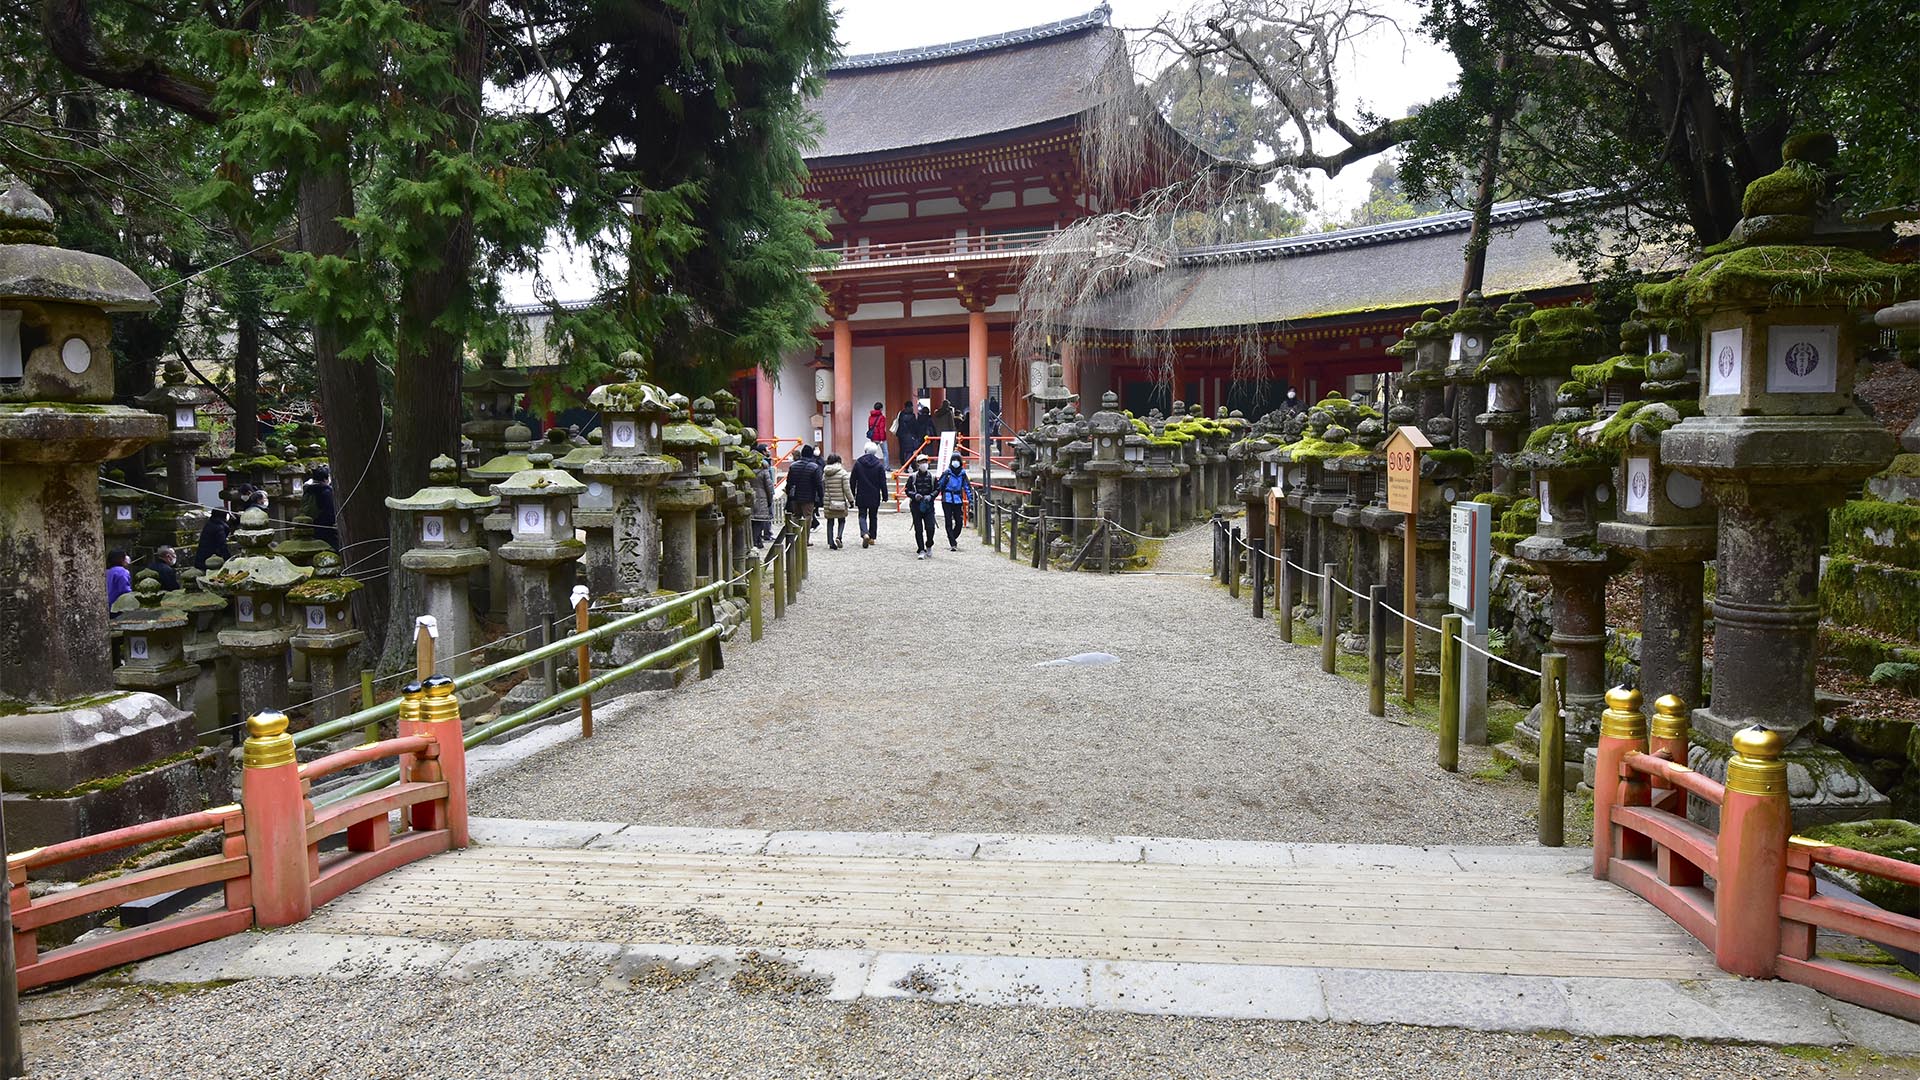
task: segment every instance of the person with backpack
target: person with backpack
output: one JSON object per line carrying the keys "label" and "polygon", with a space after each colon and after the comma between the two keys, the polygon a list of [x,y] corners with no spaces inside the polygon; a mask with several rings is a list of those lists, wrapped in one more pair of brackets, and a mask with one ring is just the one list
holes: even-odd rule
{"label": "person with backpack", "polygon": [[865,447],[865,452],[854,464],[851,476],[853,500],[859,515],[859,530],[865,547],[871,547],[877,538],[877,515],[880,504],[890,497],[887,470],[883,457],[883,445],[871,442]]}
{"label": "person with backpack", "polygon": [[962,459],[957,452],[950,460],[949,468],[940,476],[938,485],[948,540],[952,551],[958,552],[958,537],[962,528],[965,509],[972,495],[971,483],[964,470]]}
{"label": "person with backpack", "polygon": [[798,519],[799,527],[804,531],[807,545],[811,545],[811,531],[815,523],[815,514],[824,494],[823,471],[812,445],[801,446],[798,459],[789,467],[787,475],[787,508],[789,518]]}
{"label": "person with backpack", "polygon": [[914,451],[919,444],[918,421],[914,401],[909,398],[895,416],[893,424],[893,432],[899,447],[899,456],[903,464],[903,468],[910,468]]}
{"label": "person with backpack", "polygon": [[844,547],[844,527],[852,502],[852,493],[847,471],[839,454],[832,454],[827,457],[822,476],[822,509],[826,521],[827,541],[829,549],[840,549]]}
{"label": "person with backpack", "polygon": [[771,455],[766,444],[756,444],[755,451],[761,459],[750,484],[751,500],[751,518],[753,527],[754,547],[761,547],[771,542],[773,533],[773,524],[776,478]]}
{"label": "person with backpack", "polygon": [[886,465],[885,450],[888,435],[889,421],[882,403],[875,401],[867,419],[867,439],[870,446],[879,448],[882,464]]}
{"label": "person with backpack", "polygon": [[906,480],[905,487],[913,520],[917,549],[917,558],[924,560],[930,558],[936,531],[934,520],[934,507],[938,494],[936,482],[930,471],[930,459],[924,455],[915,460],[913,471]]}

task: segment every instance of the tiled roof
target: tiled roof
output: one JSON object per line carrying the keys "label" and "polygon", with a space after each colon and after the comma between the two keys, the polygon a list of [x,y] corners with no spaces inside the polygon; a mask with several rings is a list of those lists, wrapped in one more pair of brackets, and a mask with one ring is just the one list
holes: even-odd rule
{"label": "tiled roof", "polygon": [[1108,25],[1105,6],[1085,15],[1042,26],[948,44],[844,58],[830,69],[812,110],[823,127],[819,145],[807,154],[814,162],[941,144],[1030,127],[1075,116],[1094,106],[1103,75],[1114,64],[1127,62],[1122,33]]}
{"label": "tiled roof", "polygon": [[[1267,241],[1180,250],[1166,270],[1130,285],[1072,314],[1069,321],[1090,328],[1122,331],[1173,330],[1288,323],[1302,320],[1447,304],[1456,301],[1470,219],[1464,212]],[[1577,267],[1553,252],[1548,207],[1532,202],[1496,206],[1483,291],[1489,296],[1577,287],[1587,282]]]}

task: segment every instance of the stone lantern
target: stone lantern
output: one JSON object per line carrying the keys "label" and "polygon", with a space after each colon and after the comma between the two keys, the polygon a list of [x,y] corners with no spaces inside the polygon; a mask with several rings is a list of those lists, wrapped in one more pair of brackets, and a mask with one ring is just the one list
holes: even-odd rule
{"label": "stone lantern", "polygon": [[401,568],[424,577],[426,612],[435,618],[439,636],[436,648],[437,665],[443,674],[461,675],[473,670],[474,616],[467,583],[473,571],[484,567],[492,560],[483,542],[483,521],[500,503],[499,496],[477,494],[459,485],[456,462],[443,455],[429,463],[429,485],[405,498],[388,497],[385,505],[401,514],[411,545],[400,557]]}
{"label": "stone lantern", "polygon": [[681,466],[678,459],[662,456],[664,423],[674,411],[666,392],[644,380],[645,367],[637,352],[622,355],[622,367],[632,373],[629,381],[602,386],[593,391],[589,402],[601,412],[605,440],[599,458],[582,466],[588,482],[606,485],[611,503],[612,579],[606,592],[645,597],[661,588],[661,526],[656,503],[656,488]]}
{"label": "stone lantern", "polygon": [[[1122,479],[1131,470],[1125,458],[1125,439],[1134,432],[1131,422],[1119,407],[1119,398],[1112,390],[1103,395],[1100,410],[1088,420],[1088,440],[1091,445],[1091,454],[1083,469],[1094,477],[1095,516],[1118,525],[1122,516],[1121,499]],[[1130,557],[1133,551],[1131,536],[1114,528],[1112,535],[1112,550],[1116,558]],[[1114,570],[1103,562],[1102,570]]]}
{"label": "stone lantern", "polygon": [[[551,467],[551,454],[530,454],[532,467],[493,487],[511,521],[512,538],[500,547],[498,555],[509,564],[508,628],[512,632],[533,631],[523,639],[523,648],[546,643],[552,621],[562,614],[576,574],[576,564],[585,553],[585,544],[574,536],[573,501],[586,487],[564,471]],[[542,663],[533,674],[508,694],[507,707],[524,707],[552,695],[557,689],[554,662]]]}
{"label": "stone lantern", "polygon": [[312,573],[269,551],[273,531],[264,510],[255,507],[242,513],[232,539],[241,551],[208,579],[208,586],[231,600],[233,627],[219,632],[219,643],[238,661],[241,711],[248,714],[268,709],[284,711],[289,703],[289,643],[293,632],[287,610],[286,592]]}
{"label": "stone lantern", "polygon": [[[1495,493],[1511,497],[1516,489],[1513,472],[1506,464],[1507,457],[1520,449],[1521,440],[1533,421],[1526,379],[1512,361],[1509,352],[1516,340],[1515,331],[1510,330],[1492,340],[1490,348],[1480,365],[1480,377],[1487,387],[1486,410],[1473,417],[1473,422],[1484,431],[1484,449],[1492,455],[1492,488]],[[1511,328],[1535,310],[1532,304],[1515,295],[1498,309],[1496,320],[1499,324]]]}
{"label": "stone lantern", "polygon": [[145,507],[150,501],[147,493],[126,485],[122,469],[110,470],[100,486],[99,499],[104,520],[104,544],[107,549],[119,548],[132,553],[141,533]]}
{"label": "stone lantern", "polygon": [[1479,371],[1490,350],[1494,336],[1505,324],[1477,291],[1468,295],[1460,307],[1441,323],[1448,336],[1449,357],[1444,372],[1445,381],[1455,388],[1452,413],[1457,447],[1481,453],[1487,450],[1485,432],[1477,425],[1476,418],[1487,410],[1489,381]]}
{"label": "stone lantern", "polygon": [[178,572],[182,588],[163,597],[163,607],[179,613],[187,620],[182,639],[182,657],[188,662],[197,665],[199,673],[190,692],[196,726],[203,734],[224,726],[224,717],[237,713],[237,673],[234,662],[219,643],[218,634],[228,613],[228,601],[205,587],[201,578],[217,573],[224,561],[214,555],[208,561],[208,568],[204,573],[188,565]]}
{"label": "stone lantern", "polygon": [[[192,718],[157,694],[117,691],[113,682],[103,554],[105,547],[97,471],[101,462],[124,457],[166,435],[165,419],[113,403],[112,313],[151,310],[157,305],[146,285],[126,267],[103,256],[57,247],[52,208],[21,183],[13,180],[0,195],[0,701],[0,755],[6,763],[6,827],[12,851],[202,808],[224,787],[224,774],[204,760],[178,760],[193,742]],[[120,782],[75,792],[90,781],[110,776]],[[99,868],[74,864],[77,874]]]}
{"label": "stone lantern", "polygon": [[1129,417],[1129,429],[1123,440],[1122,455],[1127,467],[1126,482],[1122,499],[1122,524],[1134,531],[1143,533],[1147,531],[1147,508],[1150,498],[1147,475],[1147,452],[1150,439],[1139,431],[1140,424]]}
{"label": "stone lantern", "polygon": [[1079,548],[1091,535],[1096,507],[1097,484],[1096,475],[1086,469],[1094,451],[1089,422],[1081,417],[1069,406],[1066,421],[1061,425],[1063,439],[1056,451],[1064,504],[1062,516],[1073,518],[1067,531],[1071,548]]}
{"label": "stone lantern", "polygon": [[[469,400],[472,419],[462,424],[461,434],[473,443],[474,452],[482,463],[509,452],[514,442],[522,442],[532,436],[516,436],[512,429],[520,424],[514,418],[518,402],[531,386],[531,379],[525,371],[506,368],[504,352],[491,349],[482,352],[480,367],[463,372],[460,393]],[[499,482],[519,469],[515,468],[496,476],[481,477],[489,484]]]}
{"label": "stone lantern", "polygon": [[[1349,587],[1360,596],[1367,596],[1369,587],[1384,577],[1378,561],[1379,542],[1367,513],[1376,495],[1376,487],[1382,489],[1386,462],[1383,450],[1386,434],[1382,419],[1371,409],[1361,406],[1356,408],[1360,418],[1349,439],[1365,452],[1328,459],[1327,468],[1344,474],[1346,481],[1345,502],[1332,513],[1332,523],[1344,544],[1339,560]],[[1350,632],[1342,637],[1341,646],[1349,652],[1364,653],[1370,629],[1365,611],[1357,602],[1349,607],[1351,618]]]}
{"label": "stone lantern", "polygon": [[696,578],[702,584],[726,580],[731,576],[729,566],[731,549],[724,536],[730,510],[734,509],[736,491],[731,481],[730,453],[737,444],[737,438],[718,423],[714,402],[708,397],[703,396],[694,400],[692,407],[692,422],[705,430],[713,440],[713,445],[703,453],[700,468],[701,479],[713,490],[714,499],[699,512],[696,520],[698,553]]}
{"label": "stone lantern", "polygon": [[[656,502],[663,522],[663,534],[660,583],[667,591],[686,592],[697,588],[698,564],[698,542],[697,515],[714,501],[714,490],[701,479],[701,468],[708,454],[718,446],[715,438],[703,428],[689,421],[687,398],[677,394],[668,399],[672,409],[662,433],[662,447],[676,462],[676,469],[661,482]],[[799,525],[804,534],[806,527],[804,522]]]}
{"label": "stone lantern", "polygon": [[1857,317],[1917,292],[1912,268],[1884,263],[1867,252],[1890,244],[1889,233],[1842,221],[1833,203],[1835,139],[1822,134],[1789,140],[1780,170],[1749,185],[1743,200],[1744,217],[1727,243],[1674,281],[1639,288],[1640,299],[1653,316],[1686,318],[1697,326],[1702,358],[1701,416],[1686,419],[1661,435],[1661,461],[1700,480],[1717,508],[1718,589],[1714,602],[1714,675],[1711,702],[1691,714],[1696,739],[1689,764],[1709,776],[1724,776],[1733,732],[1760,724],[1786,739],[1787,784],[1796,825],[1882,815],[1888,802],[1842,754],[1813,742],[1815,667],[1820,610],[1817,589],[1830,509],[1850,497],[1862,480],[1886,466],[1896,452],[1892,435],[1853,404]]}
{"label": "stone lantern", "polygon": [[189,382],[184,364],[176,359],[165,363],[161,384],[137,401],[141,407],[166,419],[168,431],[165,446],[167,469],[167,493],[173,504],[166,513],[171,519],[169,542],[185,546],[195,544],[206,518],[206,510],[198,505],[198,480],[196,455],[211,442],[211,434],[198,427],[198,409],[214,398],[209,390]]}
{"label": "stone lantern", "polygon": [[302,487],[305,475],[299,448],[290,441],[280,446],[281,463],[274,473],[279,485],[278,498],[284,505],[291,508],[300,506],[303,499]]}
{"label": "stone lantern", "polygon": [[585,470],[589,463],[598,461],[603,453],[601,429],[595,429],[590,440],[583,438],[579,446],[573,446],[569,435],[559,428],[549,432],[549,443],[556,455],[554,466],[567,472],[583,483],[585,488],[575,505],[575,525],[585,536],[584,581],[592,596],[599,597],[616,591],[613,538],[613,491],[604,481],[589,478]]}
{"label": "stone lantern", "polygon": [[355,702],[345,689],[356,680],[348,662],[353,649],[365,640],[365,634],[353,625],[351,596],[362,588],[362,583],[342,575],[342,558],[329,550],[314,557],[312,577],[292,587],[286,595],[295,631],[290,641],[294,649],[306,658],[312,704],[309,716],[316,721],[330,720],[354,710]]}
{"label": "stone lantern", "polygon": [[294,518],[289,537],[272,546],[273,552],[302,567],[313,567],[319,555],[333,551],[332,547],[324,541],[317,539],[311,518],[303,515]]}
{"label": "stone lantern", "polygon": [[[531,467],[528,455],[533,445],[533,433],[527,426],[511,421],[502,430],[503,443],[499,452],[467,471],[465,481],[474,492],[483,495],[490,494],[494,486]],[[486,592],[489,615],[497,622],[505,622],[508,599],[505,565],[497,556],[500,547],[512,538],[512,520],[504,508],[484,520],[484,539],[489,553],[496,556],[488,565]]]}
{"label": "stone lantern", "polygon": [[183,697],[182,690],[198,676],[200,667],[184,659],[184,638],[188,624],[187,616],[163,605],[166,594],[155,576],[143,576],[134,586],[134,608],[117,615],[113,625],[120,638],[123,663],[113,671],[114,684],[121,689],[151,692],[178,706],[191,708],[191,695]]}
{"label": "stone lantern", "polygon": [[1404,371],[1400,381],[1416,410],[1417,417],[1424,427],[1425,420],[1444,414],[1447,359],[1452,349],[1452,336],[1446,329],[1442,312],[1437,307],[1424,309],[1419,319],[1403,331],[1405,341],[1411,342],[1412,368]]}

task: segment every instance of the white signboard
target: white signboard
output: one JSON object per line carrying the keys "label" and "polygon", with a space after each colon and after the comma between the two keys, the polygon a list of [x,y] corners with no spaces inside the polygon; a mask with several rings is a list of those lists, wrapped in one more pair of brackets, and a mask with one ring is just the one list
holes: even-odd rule
{"label": "white signboard", "polygon": [[127,653],[130,660],[147,660],[149,656],[148,639],[142,636],[127,637]]}
{"label": "white signboard", "polygon": [[327,616],[325,607],[320,605],[308,605],[305,609],[305,623],[308,630],[324,630],[327,626]]}
{"label": "white signboard", "polygon": [[950,431],[941,433],[939,445],[938,461],[939,465],[935,468],[942,467],[952,459],[957,432]]}
{"label": "white signboard", "polygon": [[516,512],[515,525],[516,531],[523,533],[544,533],[546,521],[544,506],[537,504],[521,506]]}
{"label": "white signboard", "polygon": [[1623,511],[1643,514],[1650,513],[1651,493],[1651,463],[1648,457],[1629,457],[1626,462]]}
{"label": "white signboard", "polygon": [[1830,325],[1781,325],[1770,328],[1768,334],[1768,391],[1775,393],[1830,393],[1835,391],[1837,383],[1837,328]]}
{"label": "white signboard", "polygon": [[235,597],[235,607],[236,621],[250,623],[254,621],[254,603],[251,597],[244,595]]}
{"label": "white signboard", "polygon": [[116,519],[124,521],[132,520],[134,515],[132,505],[128,504],[121,504],[116,507]]}
{"label": "white signboard", "polygon": [[617,448],[633,448],[637,446],[637,425],[632,421],[622,421],[614,421],[609,428],[610,446]]}
{"label": "white signboard", "polygon": [[1449,603],[1465,615],[1475,634],[1485,633],[1488,623],[1491,507],[1485,503],[1466,502],[1454,504],[1450,509],[1449,579]]}
{"label": "white signboard", "polygon": [[192,429],[195,425],[194,410],[190,407],[176,407],[174,415],[174,426],[178,429]]}
{"label": "white signboard", "polygon": [[1550,507],[1550,498],[1549,483],[1543,480],[1538,483],[1538,500],[1539,504],[1538,521],[1544,524],[1551,524],[1554,520]]}
{"label": "white signboard", "polygon": [[423,515],[421,519],[422,538],[424,542],[444,542],[446,538],[444,517],[437,515]]}
{"label": "white signboard", "polygon": [[1743,329],[1737,327],[1713,332],[1710,339],[1706,360],[1707,396],[1721,396],[1737,394],[1740,390],[1744,343]]}

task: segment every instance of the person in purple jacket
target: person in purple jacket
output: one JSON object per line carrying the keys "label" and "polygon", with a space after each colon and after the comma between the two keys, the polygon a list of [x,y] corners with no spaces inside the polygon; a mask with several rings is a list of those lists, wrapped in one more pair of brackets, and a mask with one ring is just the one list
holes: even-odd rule
{"label": "person in purple jacket", "polygon": [[113,549],[107,556],[107,600],[110,610],[113,603],[120,597],[132,593],[132,579],[129,567],[129,557],[123,549]]}

